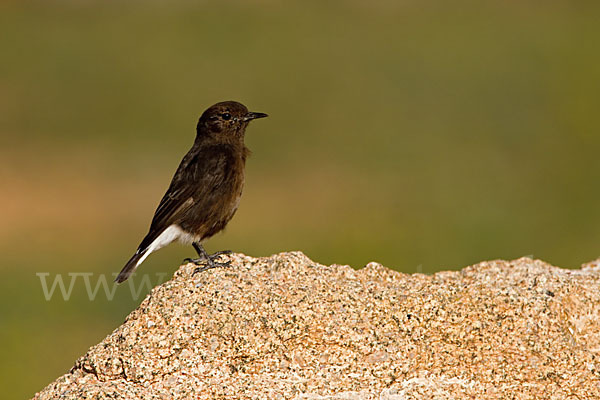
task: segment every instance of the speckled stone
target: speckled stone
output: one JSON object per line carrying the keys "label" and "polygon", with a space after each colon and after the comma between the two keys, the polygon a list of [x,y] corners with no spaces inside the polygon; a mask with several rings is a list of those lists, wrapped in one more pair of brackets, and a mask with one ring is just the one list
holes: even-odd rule
{"label": "speckled stone", "polygon": [[194,264],[182,265],[171,280],[155,288],[118,329],[76,361],[72,369],[36,395],[35,399],[93,399],[116,398],[171,399],[443,399],[600,399],[600,263],[589,262],[580,270],[564,270],[533,259],[483,262],[456,272],[442,272],[432,275],[398,273],[372,262],[358,272],[347,266],[317,264],[298,251],[259,259],[237,254],[231,256],[232,268],[212,270],[192,276]]}

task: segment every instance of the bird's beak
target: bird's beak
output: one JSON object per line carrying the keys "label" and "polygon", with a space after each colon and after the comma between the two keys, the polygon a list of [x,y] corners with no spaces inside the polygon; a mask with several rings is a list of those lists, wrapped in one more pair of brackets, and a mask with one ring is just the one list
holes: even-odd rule
{"label": "bird's beak", "polygon": [[246,116],[242,119],[245,121],[249,121],[255,119],[267,117],[268,115],[264,113],[256,112],[250,112],[246,114]]}

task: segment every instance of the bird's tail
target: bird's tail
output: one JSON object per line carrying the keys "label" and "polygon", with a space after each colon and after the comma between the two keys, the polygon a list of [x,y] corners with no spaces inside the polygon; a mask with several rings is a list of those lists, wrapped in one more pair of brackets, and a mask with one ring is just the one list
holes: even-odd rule
{"label": "bird's tail", "polygon": [[115,280],[116,283],[121,283],[128,279],[130,275],[134,272],[137,267],[146,257],[149,249],[147,248],[143,250],[139,248],[136,252],[127,263],[123,268]]}

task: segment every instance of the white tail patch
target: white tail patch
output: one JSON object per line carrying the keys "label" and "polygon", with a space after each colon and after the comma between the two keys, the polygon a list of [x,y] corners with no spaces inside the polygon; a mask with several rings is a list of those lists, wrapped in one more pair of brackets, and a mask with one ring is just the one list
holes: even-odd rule
{"label": "white tail patch", "polygon": [[186,235],[186,234],[178,225],[174,224],[164,230],[147,248],[148,249],[142,250],[143,254],[136,264],[136,268],[153,252],[161,248]]}

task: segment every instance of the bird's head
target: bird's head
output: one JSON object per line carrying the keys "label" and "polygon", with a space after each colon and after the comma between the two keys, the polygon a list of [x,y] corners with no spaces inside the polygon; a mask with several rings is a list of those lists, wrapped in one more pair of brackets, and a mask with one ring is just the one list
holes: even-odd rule
{"label": "bird's head", "polygon": [[224,101],[216,104],[207,109],[202,115],[199,120],[197,127],[198,136],[227,136],[240,138],[243,137],[246,127],[251,120],[259,118],[267,117],[267,114],[256,112],[250,112],[243,104],[233,101]]}

